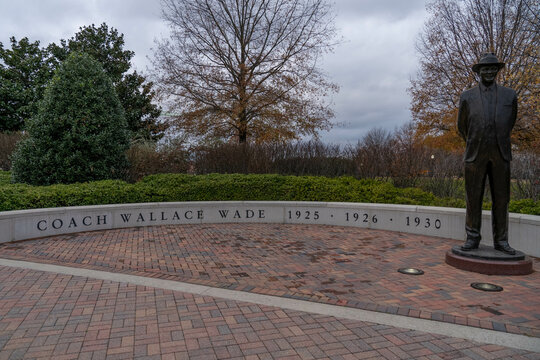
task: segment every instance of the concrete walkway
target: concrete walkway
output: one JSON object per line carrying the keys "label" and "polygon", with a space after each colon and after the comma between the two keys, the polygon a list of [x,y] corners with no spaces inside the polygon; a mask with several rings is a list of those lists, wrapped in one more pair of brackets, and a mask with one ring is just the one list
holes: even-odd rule
{"label": "concrete walkway", "polygon": [[[489,329],[419,316],[415,312],[437,314],[429,305],[440,303],[440,299],[422,303],[422,298],[416,302],[418,309],[406,306],[408,298],[402,284],[429,292],[430,272],[445,266],[429,256],[442,240],[381,231],[323,226],[286,225],[197,225],[115,230],[35,240],[0,247],[0,311],[0,359],[41,358],[243,358],[263,359],[286,358],[310,359],[314,358],[461,359],[540,359],[540,339],[536,336],[538,315],[527,307],[538,304],[538,273],[523,277],[487,277],[493,282],[504,283],[505,291],[489,296],[469,288],[448,290],[446,296],[438,295],[447,302],[448,316],[459,301],[465,304],[472,298],[485,303],[487,317],[477,310],[464,317],[486,324],[503,323],[504,328]],[[364,309],[352,300],[370,289],[354,286],[344,297],[339,290],[350,284],[368,284],[357,280],[362,276],[364,280],[382,273],[379,282],[394,282],[397,286],[385,296],[368,303],[375,311]],[[421,277],[404,276],[395,271],[409,256],[409,244],[418,243],[429,249],[418,261],[427,274]],[[465,280],[466,286],[474,275],[450,268],[436,284]],[[371,247],[374,241],[385,254],[384,261],[371,263],[366,259],[379,255]],[[317,296],[318,287],[331,285],[335,291],[328,296]],[[508,318],[494,304],[501,300],[511,300],[503,310],[514,315]],[[271,280],[279,274],[297,275],[292,279]],[[396,312],[387,304],[397,293]],[[294,288],[287,287],[300,279],[305,281]],[[381,291],[375,283],[372,296]],[[518,299],[507,288],[518,290]],[[526,326],[519,326],[518,316]]]}

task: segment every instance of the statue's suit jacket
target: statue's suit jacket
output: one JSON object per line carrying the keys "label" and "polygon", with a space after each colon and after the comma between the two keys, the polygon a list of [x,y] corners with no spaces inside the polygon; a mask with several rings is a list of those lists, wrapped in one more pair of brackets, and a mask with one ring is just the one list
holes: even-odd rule
{"label": "statue's suit jacket", "polygon": [[[465,158],[465,162],[473,162],[476,158],[483,144],[482,140],[486,126],[485,122],[489,120],[484,114],[484,109],[481,96],[481,90],[479,85],[462,93],[460,100],[458,116],[458,129],[461,135],[466,142]],[[495,84],[496,92],[495,129],[497,142],[502,158],[507,161],[511,161],[511,151],[510,134],[516,120],[517,114],[517,96],[515,90]]]}

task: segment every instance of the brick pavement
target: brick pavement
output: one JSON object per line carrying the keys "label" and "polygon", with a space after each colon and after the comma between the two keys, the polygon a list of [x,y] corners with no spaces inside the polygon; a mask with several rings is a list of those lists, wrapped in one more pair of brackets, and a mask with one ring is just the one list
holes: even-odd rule
{"label": "brick pavement", "polygon": [[[52,237],[0,246],[0,257],[81,267],[169,279],[272,295],[282,296],[454,323],[540,337],[540,276],[538,272],[520,277],[491,276],[466,272],[444,264],[444,254],[456,241],[395,232],[334,226],[265,224],[200,225],[162,226],[113,230]],[[490,282],[503,286],[505,290],[499,293],[484,293],[469,287],[470,282]],[[422,276],[408,276],[395,272],[399,267],[412,267],[422,268],[427,273]],[[539,261],[535,259],[534,267],[538,271]]]}
{"label": "brick pavement", "polygon": [[0,359],[280,359],[528,359],[540,359],[540,354],[493,345],[483,345],[460,339],[386,326],[264,306],[108,281],[0,266]]}

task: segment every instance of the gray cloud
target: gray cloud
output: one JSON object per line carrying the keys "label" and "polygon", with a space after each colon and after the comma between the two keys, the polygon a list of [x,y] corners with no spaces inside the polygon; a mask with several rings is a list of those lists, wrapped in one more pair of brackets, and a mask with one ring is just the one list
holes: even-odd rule
{"label": "gray cloud", "polygon": [[[416,72],[417,60],[414,50],[414,42],[425,20],[425,0],[335,0],[336,22],[343,38],[342,44],[337,46],[334,53],[326,55],[321,64],[324,70],[341,88],[340,93],[334,96],[336,117],[334,121],[339,125],[330,131],[321,133],[321,139],[329,142],[354,143],[372,127],[382,127],[390,130],[410,120],[409,104],[410,100],[406,91],[410,77]],[[155,38],[166,36],[168,30],[160,18],[160,1],[154,0],[0,0],[0,41],[5,44],[9,43],[9,37],[14,36],[19,39],[26,36],[32,41],[39,40],[43,46],[61,39],[71,38],[81,26],[105,22],[111,27],[115,27],[125,36],[126,48],[136,52],[132,62],[137,71],[144,71],[152,63],[146,58],[151,56]]]}
{"label": "gray cloud", "polygon": [[425,9],[426,0],[336,0],[335,4],[338,10],[339,16],[342,19],[355,18],[372,18],[374,17],[392,20],[399,20],[407,17],[412,13]]}
{"label": "gray cloud", "polygon": [[135,51],[135,56],[132,62],[134,67],[139,71],[145,70],[149,63],[146,58],[149,54],[155,38],[167,33],[167,28],[160,18],[161,8],[159,0],[97,0],[93,1],[77,0],[22,0],[18,1],[0,0],[0,41],[5,44],[9,43],[9,37],[14,36],[18,39],[27,37],[32,41],[39,40],[42,46],[65,39],[71,38],[81,27],[93,24],[97,26],[104,22],[124,34],[126,48]]}
{"label": "gray cloud", "polygon": [[424,1],[364,1],[341,0],[336,3],[338,14],[346,12],[347,16],[338,16],[337,22],[345,42],[336,48],[335,52],[325,57],[324,66],[331,78],[341,86],[340,94],[335,97],[336,119],[341,125],[326,133],[321,133],[321,139],[329,142],[354,143],[373,127],[381,127],[392,130],[410,120],[410,99],[407,93],[410,78],[417,72],[417,60],[414,48],[415,39],[422,27],[426,15]]}

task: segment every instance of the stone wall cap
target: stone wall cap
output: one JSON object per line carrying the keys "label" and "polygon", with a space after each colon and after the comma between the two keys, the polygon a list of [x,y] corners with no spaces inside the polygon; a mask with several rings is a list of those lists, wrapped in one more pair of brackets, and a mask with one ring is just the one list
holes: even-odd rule
{"label": "stone wall cap", "polygon": [[521,214],[517,214],[515,215],[520,215],[519,219],[521,224],[539,225],[540,223],[540,216],[535,215]]}
{"label": "stone wall cap", "polygon": [[465,213],[465,209],[461,208],[436,207],[434,206],[418,206],[417,208],[417,212],[425,212],[442,214],[459,215],[464,215]]}
{"label": "stone wall cap", "polygon": [[[158,202],[136,203],[109,204],[66,207],[48,208],[5,211],[0,212],[0,219],[6,219],[33,214],[36,215],[42,215],[61,214],[70,211],[76,211],[80,210],[89,211],[127,209],[138,209],[167,208],[191,206],[209,206],[216,205],[243,206],[247,205],[258,204],[270,207],[291,206],[316,207],[329,208],[356,208],[394,210],[398,211],[402,210],[420,212],[455,215],[463,215],[466,209],[460,208],[455,208],[398,204],[363,203],[345,202],[321,202],[299,201],[192,201],[194,202]],[[540,223],[540,216],[514,213],[509,213],[509,221],[537,225]],[[482,213],[482,218],[490,218],[491,212],[485,209]]]}

